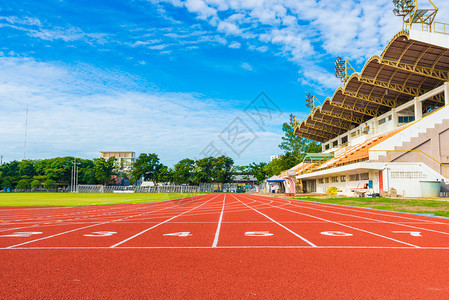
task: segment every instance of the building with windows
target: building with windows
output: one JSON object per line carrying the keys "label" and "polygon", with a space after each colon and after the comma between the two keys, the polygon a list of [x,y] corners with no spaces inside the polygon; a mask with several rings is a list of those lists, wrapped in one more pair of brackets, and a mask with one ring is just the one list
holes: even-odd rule
{"label": "building with windows", "polygon": [[130,172],[132,169],[133,164],[136,162],[136,157],[135,152],[123,151],[102,151],[101,153],[100,151],[101,157],[107,160],[112,157],[116,158],[115,159],[114,166],[116,170],[120,170],[126,172]]}
{"label": "building with windows", "polygon": [[[295,120],[295,135],[322,143],[322,153],[306,157],[302,163],[289,170],[284,171],[280,177],[285,179],[284,188],[286,193],[327,193],[331,187],[336,188],[337,193],[350,196],[367,194],[398,195],[406,197],[423,197],[447,195],[449,179],[449,31],[436,30],[435,24],[430,23],[424,31],[408,28],[395,35],[390,41],[380,56],[374,56],[367,61],[361,72],[355,72],[347,62],[336,61],[337,76],[342,80],[342,84],[331,97],[326,99],[320,107],[315,107],[307,118],[301,122]],[[443,28],[449,28],[447,24]]]}

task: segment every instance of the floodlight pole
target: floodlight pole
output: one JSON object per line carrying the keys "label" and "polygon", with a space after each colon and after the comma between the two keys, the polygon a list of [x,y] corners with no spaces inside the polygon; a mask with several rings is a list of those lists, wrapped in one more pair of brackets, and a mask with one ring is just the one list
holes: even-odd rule
{"label": "floodlight pole", "polygon": [[70,192],[74,192],[77,193],[78,191],[79,173],[79,169],[76,163],[76,158],[74,158],[74,159],[71,176],[71,185]]}

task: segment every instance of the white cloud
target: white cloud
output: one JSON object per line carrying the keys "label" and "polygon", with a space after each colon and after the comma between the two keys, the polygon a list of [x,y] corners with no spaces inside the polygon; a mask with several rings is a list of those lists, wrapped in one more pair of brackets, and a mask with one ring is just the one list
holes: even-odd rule
{"label": "white cloud", "polygon": [[[350,0],[335,1],[323,0],[198,0],[174,1],[170,0],[161,0],[157,2],[167,2],[177,6],[183,6],[189,11],[197,15],[199,19],[206,20],[210,25],[215,26],[218,32],[248,40],[249,49],[266,52],[269,45],[279,46],[282,54],[286,56],[300,67],[304,82],[309,81],[328,87],[333,80],[326,78],[321,71],[316,71],[323,55],[338,56],[361,63],[372,55],[379,54],[387,43],[401,27],[401,19],[393,16],[391,0],[381,0],[377,1],[365,0],[356,1]],[[314,61],[316,66],[311,66],[314,71],[302,70],[304,65],[310,66],[310,61]],[[442,7],[449,6],[443,2]]]}
{"label": "white cloud", "polygon": [[7,27],[26,32],[27,35],[47,41],[60,40],[67,42],[81,40],[90,43],[94,42],[102,44],[106,43],[107,35],[103,33],[85,33],[80,28],[71,26],[63,27],[56,27],[45,25],[38,19],[34,17],[26,17],[22,18],[14,17],[0,17],[0,27]]}
{"label": "white cloud", "polygon": [[253,67],[249,64],[245,62],[246,63],[242,63],[241,67],[246,70],[249,71],[253,71]]}
{"label": "white cloud", "polygon": [[[213,140],[227,154],[232,156],[232,152],[217,137],[237,115],[247,122],[252,122],[245,114],[236,109],[233,101],[217,99],[209,99],[197,94],[181,93],[162,93],[153,88],[149,91],[139,91],[140,79],[112,70],[100,70],[87,65],[81,65],[76,68],[41,62],[25,58],[0,57],[0,135],[2,139],[0,146],[0,152],[6,160],[21,159],[24,151],[25,109],[29,105],[27,152],[27,158],[45,158],[66,155],[76,155],[89,158],[95,157],[98,152],[106,149],[129,150],[139,152],[154,152],[159,154],[164,163],[172,164],[186,157],[196,157]],[[259,138],[241,157],[234,157],[239,164],[265,160],[273,153],[279,153],[277,146],[280,142],[280,127],[286,116],[282,116],[272,120],[267,132],[256,132]]]}
{"label": "white cloud", "polygon": [[237,49],[241,47],[241,44],[238,42],[235,41],[231,43],[228,47],[231,48]]}

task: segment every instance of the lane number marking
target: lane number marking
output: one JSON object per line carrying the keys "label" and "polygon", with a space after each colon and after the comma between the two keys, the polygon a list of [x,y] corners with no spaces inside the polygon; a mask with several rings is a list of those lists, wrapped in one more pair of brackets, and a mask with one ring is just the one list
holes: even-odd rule
{"label": "lane number marking", "polygon": [[102,237],[111,236],[117,233],[118,232],[106,231],[99,231],[97,232],[93,232],[90,234],[84,234],[84,236],[89,237]]}
{"label": "lane number marking", "polygon": [[192,236],[193,235],[189,233],[191,232],[175,232],[177,233],[173,233],[163,234],[163,236],[169,236],[184,237]]}
{"label": "lane number marking", "polygon": [[33,235],[43,234],[41,233],[43,232],[16,232],[11,234],[5,235],[1,235],[0,237],[29,237]]}
{"label": "lane number marking", "polygon": [[409,231],[391,231],[394,233],[407,233],[411,235],[412,236],[418,237],[422,237],[421,232]]}
{"label": "lane number marking", "polygon": [[346,237],[344,236],[353,236],[353,234],[343,232],[339,231],[325,231],[320,233],[323,235],[330,236]]}
{"label": "lane number marking", "polygon": [[251,232],[247,232],[246,231],[245,236],[254,236],[258,237],[269,236],[273,236],[273,234],[268,231],[249,231]]}

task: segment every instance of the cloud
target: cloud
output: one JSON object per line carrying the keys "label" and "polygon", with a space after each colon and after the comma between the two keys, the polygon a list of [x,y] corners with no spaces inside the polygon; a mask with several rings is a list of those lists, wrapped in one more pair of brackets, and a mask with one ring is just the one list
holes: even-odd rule
{"label": "cloud", "polygon": [[80,28],[72,26],[63,27],[44,24],[37,18],[33,17],[27,17],[19,18],[14,16],[12,17],[0,17],[0,28],[7,27],[26,32],[28,36],[41,39],[47,41],[61,40],[68,42],[82,40],[89,43],[94,43],[104,44],[107,40],[107,34],[101,33],[87,33],[81,30]]}
{"label": "cloud", "polygon": [[[158,3],[166,2],[186,9],[215,28],[220,33],[230,36],[237,36],[248,41],[249,49],[264,52],[268,51],[269,46],[271,51],[276,51],[274,46],[279,48],[278,54],[285,56],[299,66],[303,82],[313,82],[327,88],[332,87],[336,80],[329,80],[320,69],[324,58],[339,56],[361,63],[372,55],[381,53],[382,49],[391,38],[401,27],[401,20],[391,14],[392,5],[390,0],[381,0],[377,1],[363,0],[358,1],[348,0],[337,1],[325,0],[305,0],[301,1],[291,0],[277,0],[273,1],[263,0],[189,0],[183,1],[159,0]],[[310,68],[310,61],[314,61],[315,66]],[[308,69],[303,69],[306,64]]]}
{"label": "cloud", "polygon": [[242,63],[241,67],[246,70],[249,71],[253,71],[253,67],[249,64],[245,62],[246,63]]}
{"label": "cloud", "polygon": [[233,42],[227,47],[237,49],[241,47],[241,44],[239,42],[235,42],[235,41]]}
{"label": "cloud", "polygon": [[[196,157],[211,141],[215,141],[228,155],[233,155],[231,150],[226,150],[226,145],[219,143],[218,135],[238,116],[250,124],[251,120],[242,112],[235,108],[235,101],[207,98],[200,94],[160,92],[155,88],[144,91],[139,89],[141,85],[138,78],[112,70],[101,70],[88,65],[73,67],[36,61],[30,58],[0,57],[0,131],[2,138],[0,145],[0,152],[6,160],[21,159],[24,151],[25,109],[29,105],[27,149],[27,157],[35,159],[67,155],[75,155],[88,158],[96,157],[99,151],[114,149],[140,152],[154,152],[159,154],[164,163],[172,164],[186,157]],[[278,152],[277,147],[280,141],[280,127],[286,116],[282,116],[272,120],[267,132],[256,132],[260,138],[240,157],[234,157],[239,164],[267,160],[270,154]]]}

